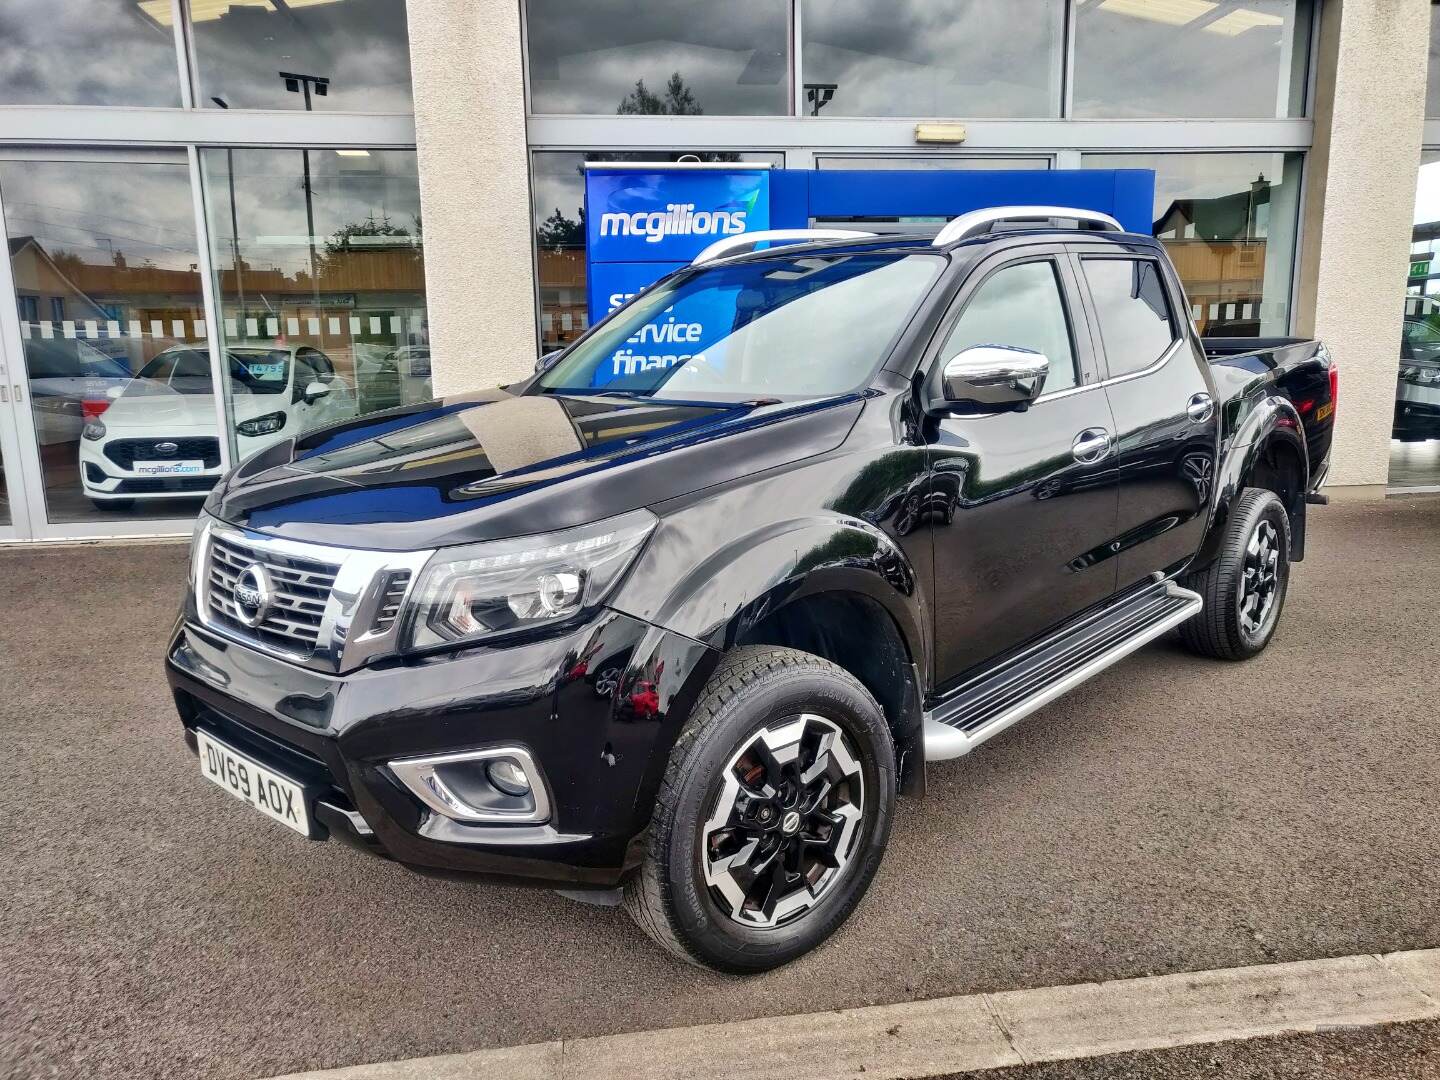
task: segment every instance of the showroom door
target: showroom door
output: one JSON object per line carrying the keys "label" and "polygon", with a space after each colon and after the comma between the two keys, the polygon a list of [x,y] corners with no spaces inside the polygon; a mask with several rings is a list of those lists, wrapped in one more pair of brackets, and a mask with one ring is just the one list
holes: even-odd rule
{"label": "showroom door", "polygon": [[22,377],[17,374],[12,378],[12,373],[0,353],[0,542],[29,538],[28,515],[20,469],[20,457],[14,396],[22,392]]}
{"label": "showroom door", "polygon": [[[189,158],[183,151],[0,151],[0,217],[4,223],[8,258],[0,261],[0,365],[5,373],[0,429],[5,485],[0,502],[0,539],[38,539],[188,533],[219,462],[219,432]],[[163,377],[182,363],[198,377],[185,381]]]}

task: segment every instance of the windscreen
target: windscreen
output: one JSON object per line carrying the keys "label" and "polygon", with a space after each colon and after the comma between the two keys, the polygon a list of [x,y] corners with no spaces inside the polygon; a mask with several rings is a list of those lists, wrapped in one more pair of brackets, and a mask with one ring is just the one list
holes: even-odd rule
{"label": "windscreen", "polygon": [[706,268],[655,286],[580,343],[539,379],[539,389],[554,393],[616,392],[684,400],[715,400],[825,396],[853,391],[869,380],[942,267],[943,259],[932,255],[867,253],[784,257]]}
{"label": "windscreen", "polygon": [[[127,387],[124,396],[131,397],[155,393],[173,392],[191,395],[211,395],[213,390],[208,353],[186,348],[177,348],[164,351],[146,364]],[[287,388],[289,373],[289,351],[282,349],[228,349],[231,395],[256,394],[280,394]]]}

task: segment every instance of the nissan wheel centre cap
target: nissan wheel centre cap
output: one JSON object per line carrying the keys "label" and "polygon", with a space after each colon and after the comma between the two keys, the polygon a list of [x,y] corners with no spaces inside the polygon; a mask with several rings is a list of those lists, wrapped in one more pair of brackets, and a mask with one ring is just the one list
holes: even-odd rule
{"label": "nissan wheel centre cap", "polygon": [[265,567],[259,564],[252,564],[239,573],[233,591],[233,595],[238,619],[246,626],[252,628],[258,627],[268,614],[274,597],[273,586]]}

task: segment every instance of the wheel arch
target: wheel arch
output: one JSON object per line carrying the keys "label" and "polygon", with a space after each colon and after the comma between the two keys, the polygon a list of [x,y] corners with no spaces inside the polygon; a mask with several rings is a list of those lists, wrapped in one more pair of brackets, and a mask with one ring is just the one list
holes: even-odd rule
{"label": "wheel arch", "polygon": [[1220,470],[1215,489],[1215,505],[1207,535],[1192,565],[1198,568],[1209,565],[1218,554],[1226,522],[1235,500],[1246,487],[1264,488],[1275,492],[1285,507],[1291,528],[1291,562],[1303,559],[1305,547],[1306,506],[1305,495],[1309,485],[1309,461],[1300,417],[1292,403],[1283,397],[1271,396],[1262,400],[1249,415],[1234,438]]}
{"label": "wheel arch", "polygon": [[923,719],[918,669],[896,619],[878,600],[866,593],[843,588],[810,589],[769,610],[759,618],[737,627],[733,646],[770,645],[797,649],[826,659],[852,674],[874,697],[884,713],[894,742],[899,789],[906,794],[924,793]]}
{"label": "wheel arch", "polygon": [[928,671],[928,614],[913,566],[902,547],[883,531],[865,520],[836,515],[790,520],[728,542],[704,558],[694,559],[694,535],[678,537],[672,559],[665,536],[646,554],[655,561],[630,577],[645,582],[643,589],[624,589],[613,605],[723,652],[745,645],[775,645],[810,652],[839,665],[861,682],[883,708],[895,745],[902,791],[918,794],[924,786],[922,725],[923,673]]}

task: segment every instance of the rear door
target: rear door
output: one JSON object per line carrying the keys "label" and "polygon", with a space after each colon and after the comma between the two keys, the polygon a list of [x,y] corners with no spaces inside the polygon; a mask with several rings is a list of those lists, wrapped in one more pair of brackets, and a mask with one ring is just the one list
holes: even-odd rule
{"label": "rear door", "polygon": [[1206,527],[1217,459],[1219,420],[1204,353],[1187,320],[1184,295],[1167,264],[1150,250],[1125,250],[1112,245],[1077,245],[1073,245],[1077,279],[1085,290],[1092,345],[1105,369],[1107,393],[1116,431],[1115,454],[1119,477],[1117,548],[1118,586],[1123,589],[1155,572],[1168,572],[1196,552]]}
{"label": "rear door", "polygon": [[934,536],[936,685],[941,689],[975,666],[1019,646],[1082,610],[1106,599],[1115,589],[1114,561],[1103,556],[1116,527],[1116,465],[1104,444],[1114,428],[1075,296],[1076,287],[1063,244],[1028,246],[999,253],[971,271],[938,336],[925,370],[931,371],[971,345],[1008,345],[1043,352],[1051,363],[1043,395],[1023,411],[983,411],[937,418],[931,440],[930,520]]}

